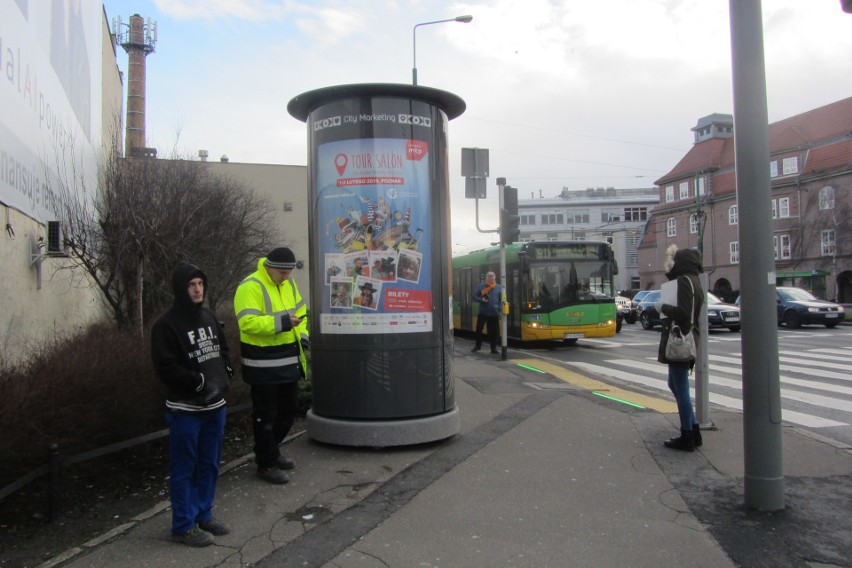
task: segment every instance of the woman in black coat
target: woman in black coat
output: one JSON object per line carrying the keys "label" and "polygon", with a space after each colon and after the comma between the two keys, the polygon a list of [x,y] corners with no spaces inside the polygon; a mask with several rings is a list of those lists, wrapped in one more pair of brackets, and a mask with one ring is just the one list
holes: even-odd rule
{"label": "woman in black coat", "polygon": [[700,311],[704,301],[704,293],[699,280],[699,275],[703,270],[701,253],[695,248],[679,250],[672,245],[667,252],[666,275],[669,280],[677,280],[677,305],[664,304],[660,299],[655,306],[659,314],[667,316],[662,320],[663,326],[658,352],[658,361],[668,365],[668,385],[676,399],[680,421],[681,436],[665,441],[665,447],[686,451],[694,451],[695,447],[702,444],[700,430],[694,413],[690,391],[689,375],[695,363],[694,359],[686,362],[671,362],[666,359],[665,353],[671,327],[674,321],[682,330],[692,329],[697,344],[700,331],[698,323]]}

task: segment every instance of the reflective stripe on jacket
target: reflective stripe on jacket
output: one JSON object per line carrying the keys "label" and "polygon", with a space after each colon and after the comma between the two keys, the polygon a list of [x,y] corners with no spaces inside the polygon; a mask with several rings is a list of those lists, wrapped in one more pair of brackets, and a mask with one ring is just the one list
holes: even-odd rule
{"label": "reflective stripe on jacket", "polygon": [[289,314],[304,318],[307,311],[294,280],[289,279],[278,285],[274,284],[266,271],[263,258],[258,261],[257,270],[239,284],[234,301],[234,307],[240,331],[243,378],[248,384],[272,384],[296,381],[300,378],[300,363],[304,365],[299,342],[309,337],[306,318],[294,329],[290,329]]}

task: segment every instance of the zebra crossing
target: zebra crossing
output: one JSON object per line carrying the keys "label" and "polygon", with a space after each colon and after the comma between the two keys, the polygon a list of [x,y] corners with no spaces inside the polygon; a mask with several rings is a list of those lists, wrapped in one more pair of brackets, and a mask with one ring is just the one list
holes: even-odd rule
{"label": "zebra crossing", "polygon": [[[806,350],[779,349],[780,392],[782,407],[782,419],[790,423],[811,428],[825,428],[852,425],[852,349],[815,348]],[[570,366],[583,371],[669,393],[667,382],[667,367],[657,363],[655,354],[640,360],[605,356],[599,363],[572,361]],[[729,353],[709,356],[709,403],[729,409],[742,410],[742,364],[741,353]]]}

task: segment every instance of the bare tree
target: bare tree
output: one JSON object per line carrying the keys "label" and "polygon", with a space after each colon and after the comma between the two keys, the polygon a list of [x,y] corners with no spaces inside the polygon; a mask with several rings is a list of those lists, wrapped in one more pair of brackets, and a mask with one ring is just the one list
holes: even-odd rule
{"label": "bare tree", "polygon": [[277,239],[273,224],[274,212],[267,201],[233,179],[212,174],[208,164],[196,161],[141,158],[124,159],[113,155],[98,168],[98,193],[89,199],[80,199],[80,191],[71,184],[64,184],[63,204],[66,229],[66,246],[71,262],[71,269],[84,272],[97,287],[118,327],[142,326],[142,322],[164,309],[172,299],[171,270],[177,260],[184,259],[200,265],[212,282],[207,297],[212,307],[233,292],[240,278],[250,271],[252,261],[266,252]]}

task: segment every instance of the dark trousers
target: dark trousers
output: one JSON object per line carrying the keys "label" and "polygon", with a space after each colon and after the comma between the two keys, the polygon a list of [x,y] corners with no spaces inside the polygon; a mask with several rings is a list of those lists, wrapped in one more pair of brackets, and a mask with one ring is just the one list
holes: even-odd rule
{"label": "dark trousers", "polygon": [[482,339],[482,334],[483,328],[487,325],[487,331],[488,339],[492,351],[496,350],[498,336],[499,316],[489,316],[477,315],[476,336],[476,347],[481,347]]}
{"label": "dark trousers", "polygon": [[169,429],[170,478],[169,482],[170,498],[172,506],[172,534],[177,535],[185,534],[199,523],[204,523],[212,519],[212,510],[218,476],[226,415],[226,407],[206,412],[167,412],[166,419]]}
{"label": "dark trousers", "polygon": [[293,425],[298,408],[298,385],[296,381],[291,383],[267,385],[251,385],[252,410],[255,460],[259,468],[267,468],[275,466],[280,453],[279,445],[284,439]]}

